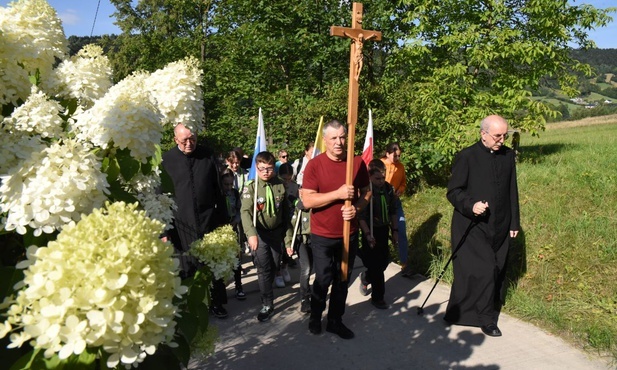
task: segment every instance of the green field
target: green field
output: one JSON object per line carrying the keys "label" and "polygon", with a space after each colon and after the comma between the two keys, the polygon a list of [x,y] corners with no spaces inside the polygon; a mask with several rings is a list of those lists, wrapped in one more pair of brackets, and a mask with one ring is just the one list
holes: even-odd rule
{"label": "green field", "polygon": [[[532,322],[583,347],[617,358],[617,215],[617,115],[580,122],[554,123],[538,138],[522,135],[518,172],[522,225],[521,235],[512,246],[509,275],[512,286],[504,311],[521,319]],[[445,198],[445,187],[429,187],[404,200],[410,236],[410,265],[418,272],[436,277],[449,256],[449,228],[452,208]],[[443,279],[451,282],[451,271]]]}

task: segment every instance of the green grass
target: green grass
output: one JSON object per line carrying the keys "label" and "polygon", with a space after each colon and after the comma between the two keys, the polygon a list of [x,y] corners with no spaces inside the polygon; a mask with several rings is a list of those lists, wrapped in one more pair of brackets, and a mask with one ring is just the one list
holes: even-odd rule
{"label": "green grass", "polygon": [[596,83],[597,86],[602,90],[606,89],[607,88],[612,88],[613,86],[611,84],[604,82],[600,83]]}
{"label": "green grass", "polygon": [[[520,196],[522,225],[521,235],[512,246],[508,275],[512,284],[504,310],[508,313],[539,325],[556,334],[603,353],[607,352],[617,360],[617,252],[617,118],[613,115],[609,124],[547,130],[538,139],[524,134],[521,140],[521,152],[517,169]],[[449,257],[449,230],[452,208],[445,198],[445,188],[433,187],[424,189],[404,200],[410,236],[410,265],[415,271],[436,277]],[[442,278],[446,282],[451,282],[451,271]]]}
{"label": "green grass", "polygon": [[534,100],[538,100],[543,102],[552,104],[556,106],[558,106],[561,104],[565,104],[567,107],[570,113],[571,113],[576,109],[582,108],[585,106],[563,101],[555,98],[537,97],[533,97]]}

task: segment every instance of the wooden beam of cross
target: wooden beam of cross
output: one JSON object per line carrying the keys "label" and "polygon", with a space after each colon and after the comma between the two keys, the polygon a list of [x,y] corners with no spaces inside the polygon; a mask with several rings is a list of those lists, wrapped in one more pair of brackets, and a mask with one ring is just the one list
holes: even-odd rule
{"label": "wooden beam of cross", "polygon": [[[357,120],[359,85],[359,79],[363,63],[363,45],[365,41],[373,40],[377,41],[381,41],[381,32],[362,29],[363,5],[354,1],[352,11],[352,22],[350,28],[334,26],[330,27],[330,35],[352,39],[350,58],[349,88],[348,99],[348,115],[347,119],[348,129],[348,138],[346,166],[346,185],[352,185],[353,181],[354,148],[355,142],[355,127]],[[343,230],[344,240],[344,246],[342,254],[341,271],[341,280],[347,282],[350,233],[351,221],[345,221]],[[345,206],[351,206],[351,200],[345,200]]]}

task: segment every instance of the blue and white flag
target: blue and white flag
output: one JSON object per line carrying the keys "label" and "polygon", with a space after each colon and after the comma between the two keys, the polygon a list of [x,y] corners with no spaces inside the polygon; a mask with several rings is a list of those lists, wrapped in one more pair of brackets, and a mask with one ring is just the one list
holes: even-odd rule
{"label": "blue and white flag", "polygon": [[249,169],[248,179],[252,180],[256,178],[256,158],[257,154],[263,151],[266,151],[266,138],[263,119],[262,112],[261,108],[259,108],[258,127],[256,136],[256,140],[253,154],[252,163],[250,170]]}

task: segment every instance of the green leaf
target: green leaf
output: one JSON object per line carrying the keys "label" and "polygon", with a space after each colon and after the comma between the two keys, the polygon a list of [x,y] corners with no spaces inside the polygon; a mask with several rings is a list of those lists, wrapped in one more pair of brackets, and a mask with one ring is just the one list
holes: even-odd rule
{"label": "green leaf", "polygon": [[[192,342],[199,332],[200,325],[200,321],[198,316],[186,310],[181,313],[182,316],[177,319],[178,328],[182,334],[188,342]],[[207,311],[207,307],[205,307],[205,311]]]}
{"label": "green leaf", "polygon": [[42,353],[40,349],[37,349],[30,351],[16,361],[10,368],[10,370],[23,370],[38,369],[36,368],[42,369],[42,367],[34,367],[34,364],[37,359],[42,357]]}
{"label": "green leaf", "polygon": [[160,167],[160,166],[162,162],[162,151],[161,146],[157,144],[156,146],[155,144],[155,151],[153,155],[150,159],[150,163],[152,167]]}
{"label": "green leaf", "polygon": [[[150,370],[181,370],[180,364],[183,359],[178,358],[177,354],[173,352],[169,346],[163,345],[159,345],[155,353],[145,358],[144,362],[139,365],[140,370],[142,368]],[[185,365],[189,365],[187,361]]]}
{"label": "green leaf", "polygon": [[4,298],[9,296],[14,293],[13,286],[19,281],[23,280],[24,276],[23,270],[13,267],[7,266],[0,268],[0,280],[3,284],[0,284],[0,302],[4,300]]}
{"label": "green leaf", "polygon": [[191,353],[191,349],[190,344],[184,337],[180,336],[175,336],[174,340],[179,346],[175,348],[171,348],[171,352],[174,353],[176,358],[186,367],[190,359]]}
{"label": "green leaf", "polygon": [[132,157],[130,154],[130,150],[126,149],[121,149],[116,152],[116,157],[120,170],[120,172],[125,181],[130,181],[137,173],[140,169],[140,162]]}
{"label": "green leaf", "polygon": [[110,179],[108,175],[108,179],[110,195],[111,200],[122,201],[128,203],[133,203],[137,202],[137,198],[133,195],[125,190],[119,181],[117,177]]}
{"label": "green leaf", "polygon": [[107,175],[108,182],[109,181],[115,179],[117,179],[120,173],[120,168],[116,158],[112,157],[106,157],[103,162],[104,167],[104,171]]}
{"label": "green leaf", "polygon": [[141,163],[141,172],[142,174],[147,176],[148,175],[152,172],[152,165],[150,161],[149,161],[145,163]]}

